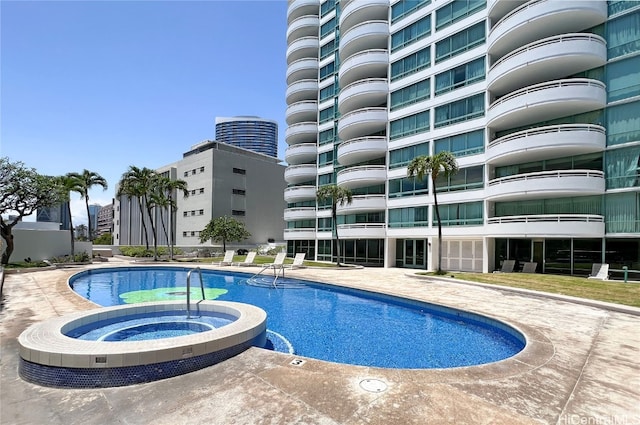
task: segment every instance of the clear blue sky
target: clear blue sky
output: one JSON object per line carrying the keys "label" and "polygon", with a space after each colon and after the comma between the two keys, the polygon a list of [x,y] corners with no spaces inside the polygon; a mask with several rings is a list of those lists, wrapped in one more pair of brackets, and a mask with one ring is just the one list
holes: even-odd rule
{"label": "clear blue sky", "polygon": [[[105,204],[111,201],[117,181],[130,165],[154,168],[177,161],[194,144],[215,137],[215,116],[255,115],[279,122],[279,157],[284,159],[286,44],[286,1],[39,1],[14,1],[0,0],[0,155],[34,168],[41,174],[58,175],[90,169],[105,177],[110,189],[90,191],[90,201]],[[77,208],[81,203],[77,200],[71,204],[80,224],[87,215]]]}

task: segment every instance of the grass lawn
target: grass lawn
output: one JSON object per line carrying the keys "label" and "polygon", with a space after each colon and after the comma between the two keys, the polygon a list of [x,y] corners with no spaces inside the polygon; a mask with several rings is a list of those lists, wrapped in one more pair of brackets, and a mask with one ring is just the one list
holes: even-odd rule
{"label": "grass lawn", "polygon": [[[577,297],[614,303],[632,306],[640,308],[640,283],[625,283],[618,281],[603,281],[579,277],[544,274],[504,273],[475,273],[451,272],[444,275],[447,277],[476,282],[528,289]],[[420,273],[426,275],[435,275],[432,273]]]}

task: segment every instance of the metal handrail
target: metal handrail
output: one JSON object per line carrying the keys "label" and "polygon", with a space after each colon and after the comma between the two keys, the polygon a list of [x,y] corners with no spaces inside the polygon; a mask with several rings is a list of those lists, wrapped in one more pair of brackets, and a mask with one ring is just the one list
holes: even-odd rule
{"label": "metal handrail", "polygon": [[190,319],[190,280],[192,272],[197,270],[199,274],[200,279],[200,283],[202,296],[202,300],[205,300],[205,293],[203,284],[202,273],[200,267],[196,267],[188,272],[186,286],[187,286],[186,293],[187,314],[187,318]]}

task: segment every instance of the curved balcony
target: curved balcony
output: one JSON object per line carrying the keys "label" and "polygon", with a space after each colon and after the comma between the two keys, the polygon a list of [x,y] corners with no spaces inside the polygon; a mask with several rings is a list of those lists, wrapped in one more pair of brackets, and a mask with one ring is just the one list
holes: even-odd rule
{"label": "curved balcony", "polygon": [[339,24],[341,31],[347,31],[359,22],[363,22],[375,20],[385,20],[388,18],[389,8],[389,0],[369,0],[365,1],[351,1],[346,3],[342,3],[342,9],[340,17]]}
{"label": "curved balcony", "polygon": [[314,160],[317,155],[317,147],[315,143],[302,143],[289,146],[285,152],[285,160],[288,164],[295,165],[300,164],[307,163]]}
{"label": "curved balcony", "polygon": [[313,185],[308,185],[306,186],[294,186],[286,188],[284,192],[284,198],[285,202],[290,203],[301,202],[316,199],[316,187]]}
{"label": "curved balcony", "polygon": [[361,51],[375,49],[383,49],[387,47],[389,35],[389,27],[387,21],[369,21],[355,26],[346,32],[342,33],[339,48],[340,57],[342,61],[354,54]]}
{"label": "curved balcony", "polygon": [[341,140],[349,140],[355,138],[364,136],[384,130],[386,127],[388,113],[386,108],[382,107],[365,108],[354,111],[340,117],[338,124],[338,133]]}
{"label": "curved balcony", "polygon": [[564,34],[566,35],[555,36],[531,43],[504,56],[491,67],[488,74],[488,89],[495,95],[500,95],[526,86],[544,81],[548,81],[577,73],[604,65],[607,59],[606,41],[602,37],[592,34]]}
{"label": "curved balcony", "polygon": [[338,205],[336,210],[339,215],[351,214],[385,210],[386,208],[386,195],[356,195],[352,197],[352,201],[350,204]]}
{"label": "curved balcony", "polygon": [[316,233],[314,228],[293,228],[289,229],[284,229],[284,240],[302,240],[315,239]]}
{"label": "curved balcony", "polygon": [[284,220],[287,221],[314,219],[316,218],[316,211],[315,207],[299,207],[297,208],[286,208],[284,211]]}
{"label": "curved balcony", "polygon": [[339,72],[339,82],[342,87],[346,87],[353,82],[367,78],[384,78],[387,76],[389,63],[389,55],[387,50],[381,49],[374,49],[361,52],[354,55],[342,62]]}
{"label": "curved balcony", "polygon": [[577,114],[603,108],[606,103],[606,88],[602,82],[590,79],[565,79],[535,85],[524,88],[504,96],[492,103],[488,110],[488,126],[496,130],[516,127],[543,121],[563,116]]}
{"label": "curved balcony", "polygon": [[369,106],[379,106],[385,104],[389,92],[387,80],[382,78],[372,78],[355,82],[341,89],[338,99],[338,107],[341,114],[345,114],[354,110]]}
{"label": "curved balcony", "polygon": [[295,20],[306,15],[313,15],[318,16],[320,9],[320,0],[294,0],[289,3],[287,11],[287,21],[289,25]]}
{"label": "curved balcony", "polygon": [[356,223],[354,224],[339,224],[337,228],[340,238],[348,239],[359,238],[369,238],[374,239],[386,237],[386,224],[382,223]]}
{"label": "curved balcony", "polygon": [[287,64],[290,64],[298,60],[306,58],[318,58],[319,41],[318,37],[304,37],[294,41],[288,46],[286,54]]}
{"label": "curved balcony", "polygon": [[523,199],[578,196],[603,194],[605,190],[605,183],[604,172],[595,170],[554,170],[521,174],[490,180],[485,191],[486,199],[494,201],[499,200],[507,200],[511,201]]}
{"label": "curved balcony", "polygon": [[306,15],[296,19],[289,24],[288,26],[286,35],[288,44],[297,39],[310,36],[317,36],[320,25],[320,18],[316,15]]}
{"label": "curved balcony", "polygon": [[492,22],[496,22],[503,18],[507,14],[516,8],[527,2],[529,0],[489,0],[487,3],[488,16]]}
{"label": "curved balcony", "polygon": [[341,170],[337,175],[336,181],[337,185],[348,189],[352,189],[380,184],[386,182],[386,166],[357,166]]}
{"label": "curved balcony", "polygon": [[604,237],[605,225],[603,216],[582,214],[566,214],[562,215],[543,215],[509,216],[488,218],[485,227],[486,233],[496,237],[512,236],[515,237],[532,237],[536,236],[545,237]]}
{"label": "curved balcony", "polygon": [[301,164],[299,165],[291,165],[287,167],[284,174],[284,178],[287,183],[292,184],[296,184],[301,183],[306,181],[315,180],[317,173],[316,164]]}
{"label": "curved balcony", "polygon": [[287,124],[291,125],[296,123],[305,122],[311,121],[317,117],[318,109],[318,103],[315,101],[303,101],[294,103],[287,107],[285,114],[285,119]]}
{"label": "curved balcony", "polygon": [[312,121],[310,122],[303,122],[289,126],[285,131],[285,142],[289,145],[293,145],[301,143],[316,142],[317,138],[317,131],[318,127],[317,122]]}
{"label": "curved balcony", "polygon": [[488,36],[488,52],[492,57],[497,58],[517,48],[537,40],[554,35],[579,31],[595,26],[606,21],[607,17],[607,3],[588,0],[561,1],[545,0],[532,0],[511,11],[493,26]]}
{"label": "curved balcony", "polygon": [[318,93],[318,80],[314,79],[303,80],[297,81],[287,87],[286,94],[286,101],[287,105],[297,102],[308,100],[316,101]]}
{"label": "curved balcony", "polygon": [[319,67],[319,61],[316,59],[311,59],[302,59],[294,62],[288,65],[286,76],[286,81],[289,86],[296,81],[307,79],[313,79],[318,77]]}
{"label": "curved balcony", "polygon": [[541,127],[513,133],[495,140],[488,145],[486,152],[486,162],[496,166],[528,162],[560,157],[566,157],[603,151],[606,146],[606,137],[605,128],[597,125],[583,124],[566,124]]}
{"label": "curved balcony", "polygon": [[353,139],[343,142],[338,146],[337,153],[337,159],[340,165],[346,166],[386,156],[387,148],[387,138],[383,136],[369,136],[367,137]]}

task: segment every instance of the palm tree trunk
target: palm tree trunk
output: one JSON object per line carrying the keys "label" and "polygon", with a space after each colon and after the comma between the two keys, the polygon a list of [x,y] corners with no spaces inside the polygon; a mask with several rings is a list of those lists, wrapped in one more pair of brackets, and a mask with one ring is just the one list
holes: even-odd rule
{"label": "palm tree trunk", "polygon": [[154,223],[154,221],[152,215],[152,210],[145,196],[145,204],[147,207],[147,212],[149,217],[151,228],[153,241],[154,249],[154,261],[158,259],[157,252],[157,246],[156,229]]}
{"label": "palm tree trunk", "polygon": [[337,226],[337,215],[336,211],[337,207],[335,202],[333,202],[332,209],[332,221],[333,227],[335,230],[336,242],[337,262],[337,266],[340,267],[340,260],[341,252]]}
{"label": "palm tree trunk", "polygon": [[437,223],[438,227],[438,263],[437,274],[442,274],[442,231],[440,215],[438,201],[437,203],[436,185],[435,178],[432,178],[434,194],[434,204],[436,212]]}
{"label": "palm tree trunk", "polygon": [[168,233],[165,224],[162,212],[161,210],[160,215],[161,223],[164,234],[167,240],[167,246],[169,249],[169,242],[170,244]]}
{"label": "palm tree trunk", "polygon": [[146,246],[147,251],[149,249],[149,245],[148,236],[145,220],[145,215],[143,205],[142,198],[138,197],[138,203],[140,211],[141,217],[141,223]]}
{"label": "palm tree trunk", "polygon": [[91,243],[92,241],[91,222],[91,220],[89,208],[89,199],[87,195],[85,198],[86,209],[87,213],[88,225],[87,233],[88,231],[88,239]]}
{"label": "palm tree trunk", "polygon": [[70,235],[71,251],[71,255],[72,259],[74,258],[75,254],[75,245],[74,230],[72,220],[70,202],[68,202],[67,205],[67,211],[69,215]]}

